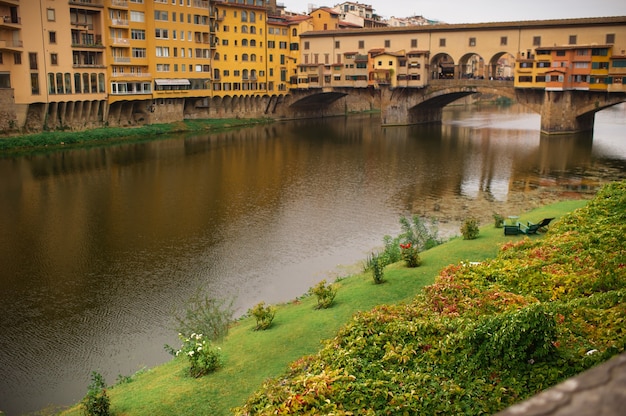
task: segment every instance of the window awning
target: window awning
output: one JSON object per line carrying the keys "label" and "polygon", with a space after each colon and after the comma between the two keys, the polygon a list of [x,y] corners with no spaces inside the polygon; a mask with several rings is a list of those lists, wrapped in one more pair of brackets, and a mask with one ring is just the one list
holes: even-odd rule
{"label": "window awning", "polygon": [[155,79],[155,83],[160,86],[162,85],[166,85],[170,86],[175,85],[190,85],[190,81],[187,79]]}

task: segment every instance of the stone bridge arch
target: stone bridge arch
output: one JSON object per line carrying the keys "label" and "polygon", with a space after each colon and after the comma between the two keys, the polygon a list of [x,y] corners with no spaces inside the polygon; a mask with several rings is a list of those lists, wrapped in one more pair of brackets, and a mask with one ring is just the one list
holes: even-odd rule
{"label": "stone bridge arch", "polygon": [[[521,101],[516,91],[513,87],[513,81],[500,81],[474,80],[434,80],[424,89],[398,88],[391,90],[381,90],[381,116],[383,125],[403,125],[428,123],[441,121],[443,107],[459,99],[476,93],[491,94],[507,97],[513,100]],[[540,113],[540,106],[533,105],[530,100],[521,100],[522,104],[526,104],[534,111]]]}

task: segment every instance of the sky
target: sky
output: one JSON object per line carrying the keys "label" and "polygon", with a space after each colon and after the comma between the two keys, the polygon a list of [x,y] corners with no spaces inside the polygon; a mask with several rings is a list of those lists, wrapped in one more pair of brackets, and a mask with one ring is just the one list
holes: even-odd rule
{"label": "sky", "polygon": [[[573,18],[615,16],[626,16],[626,0],[370,0],[359,2],[373,7],[375,13],[385,18],[394,17],[422,16],[426,18],[451,23],[476,23]],[[308,13],[309,5],[317,7],[331,7],[342,2],[344,0],[279,0],[278,3],[283,3],[288,11]]]}

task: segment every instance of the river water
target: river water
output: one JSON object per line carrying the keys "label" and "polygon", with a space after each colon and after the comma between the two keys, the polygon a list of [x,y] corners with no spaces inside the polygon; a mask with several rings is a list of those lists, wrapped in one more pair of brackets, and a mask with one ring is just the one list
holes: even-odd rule
{"label": "river water", "polygon": [[0,375],[0,409],[12,415],[79,401],[86,393],[91,371],[99,370],[111,385],[119,375],[128,375],[171,359],[162,345],[178,343],[170,317],[199,287],[222,299],[233,299],[239,314],[260,301],[273,304],[296,298],[321,279],[350,273],[388,235],[398,234],[400,216],[414,213],[438,219],[442,236],[457,235],[461,220],[469,215],[478,216],[484,225],[491,222],[492,212],[513,216],[536,206],[566,198],[589,198],[605,182],[626,178],[626,105],[620,105],[597,114],[594,135],[540,136],[539,117],[515,105],[506,107],[453,107],[444,111],[443,125],[381,128],[379,114],[278,123],[213,134],[167,137],[159,140],[0,159]]}

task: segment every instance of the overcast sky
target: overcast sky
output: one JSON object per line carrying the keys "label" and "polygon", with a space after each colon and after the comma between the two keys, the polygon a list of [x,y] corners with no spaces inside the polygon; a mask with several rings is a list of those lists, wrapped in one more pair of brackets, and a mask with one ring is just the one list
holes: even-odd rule
{"label": "overcast sky", "polygon": [[[420,15],[430,19],[443,21],[447,23],[471,23],[570,18],[614,16],[626,16],[626,0],[486,0],[370,0],[359,2],[373,7],[375,13],[385,18]],[[326,6],[331,7],[342,2],[338,0],[279,0],[278,3],[283,3],[288,11],[308,13],[309,5],[320,7]]]}

